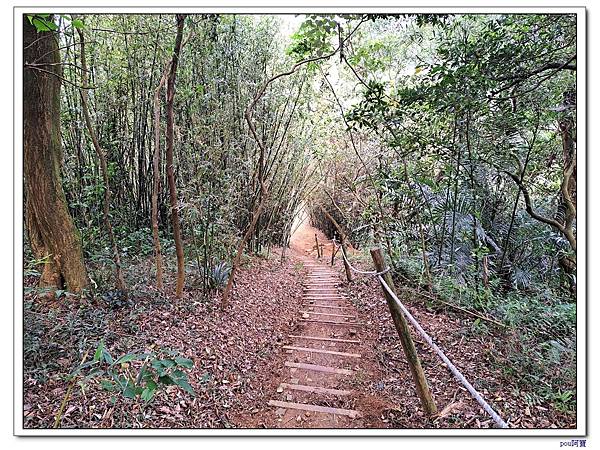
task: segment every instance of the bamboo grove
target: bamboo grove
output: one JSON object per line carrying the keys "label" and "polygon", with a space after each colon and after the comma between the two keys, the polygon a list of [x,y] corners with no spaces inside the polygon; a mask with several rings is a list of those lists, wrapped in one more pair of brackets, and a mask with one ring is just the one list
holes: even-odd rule
{"label": "bamboo grove", "polygon": [[[62,92],[62,138],[66,149],[63,171],[67,203],[82,237],[86,259],[95,262],[119,256],[119,249],[124,254],[147,255],[154,251],[151,245],[152,194],[156,192],[156,213],[160,239],[167,250],[174,245],[171,210],[178,212],[185,243],[185,262],[197,273],[206,292],[212,289],[211,274],[224,262],[228,262],[241,233],[249,228],[253,210],[260,200],[259,177],[263,177],[270,193],[247,245],[254,252],[266,251],[271,245],[286,245],[296,209],[314,185],[309,149],[314,138],[307,119],[311,87],[306,70],[278,80],[255,104],[256,135],[266,154],[259,170],[257,160],[258,144],[249,134],[243,111],[271,72],[285,69],[292,61],[278,61],[275,56],[281,52],[274,18],[266,17],[259,20],[246,16],[189,16],[185,19],[176,81],[171,88],[167,79],[161,80],[165,68],[170,69],[177,32],[172,16],[97,16],[85,17],[85,28],[79,29],[63,22],[64,32],[60,34],[64,82]],[[175,147],[173,165],[168,163],[169,143],[168,116],[170,97]],[[106,223],[112,223],[117,242],[106,252]],[[173,169],[178,188],[175,198],[169,198],[169,168]],[[115,286],[123,289],[122,275],[116,275]],[[158,158],[155,180],[153,168],[155,153]],[[110,212],[101,213],[109,201]]]}

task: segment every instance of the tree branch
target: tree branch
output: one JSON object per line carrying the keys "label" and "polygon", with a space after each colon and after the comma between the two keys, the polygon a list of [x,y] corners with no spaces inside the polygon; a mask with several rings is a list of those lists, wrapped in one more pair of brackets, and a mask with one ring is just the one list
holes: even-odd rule
{"label": "tree branch", "polygon": [[554,227],[562,233],[565,234],[565,229],[558,221],[544,217],[534,211],[530,195],[528,190],[520,179],[520,177],[508,171],[504,170],[502,171],[514,180],[521,191],[525,200],[526,210],[531,217],[539,221],[547,224]]}

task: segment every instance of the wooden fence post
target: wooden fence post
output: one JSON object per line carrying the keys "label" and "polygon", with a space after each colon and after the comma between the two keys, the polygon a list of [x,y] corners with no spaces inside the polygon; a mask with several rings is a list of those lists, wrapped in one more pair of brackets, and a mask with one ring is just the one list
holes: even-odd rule
{"label": "wooden fence post", "polygon": [[319,244],[317,235],[315,232],[315,238],[317,254],[317,258],[320,259],[321,257]]}
{"label": "wooden fence post", "polygon": [[351,269],[348,263],[347,262],[347,258],[346,247],[343,238],[342,239],[341,246],[341,250],[343,255],[344,265],[345,270],[347,279],[348,282],[352,282],[352,274]]}
{"label": "wooden fence post", "polygon": [[[424,409],[428,416],[434,416],[437,412],[437,408],[431,393],[423,370],[413,342],[407,322],[401,310],[397,304],[387,291],[381,286],[389,308],[405,354],[416,385],[417,391]],[[378,246],[370,251],[375,267],[378,272],[384,271],[386,266],[382,250]],[[395,289],[392,279],[391,274],[388,272],[382,275],[385,282],[394,293]]]}
{"label": "wooden fence post", "polygon": [[337,252],[336,245],[335,246],[335,241],[332,241],[332,247],[331,262],[331,266],[334,266],[334,262],[335,256]]}

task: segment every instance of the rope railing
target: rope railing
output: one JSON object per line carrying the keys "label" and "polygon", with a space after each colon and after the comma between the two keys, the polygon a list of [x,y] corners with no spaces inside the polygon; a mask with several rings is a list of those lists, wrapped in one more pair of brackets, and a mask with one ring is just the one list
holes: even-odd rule
{"label": "rope railing", "polygon": [[390,288],[381,276],[377,276],[382,286],[395,301],[407,319],[425,340],[428,344],[444,362],[455,377],[468,391],[471,395],[479,404],[492,418],[497,425],[502,428],[508,428],[507,424],[486,401],[449,359],[433,340],[423,329],[417,321],[411,314]]}
{"label": "rope railing", "polygon": [[[384,274],[390,271],[389,267],[384,270],[380,272],[376,271],[365,271],[355,268],[346,257],[345,253],[342,247],[342,256],[344,260],[350,269],[354,272],[365,275],[375,276],[379,276]],[[335,249],[336,246],[337,248],[335,238],[333,238],[332,241]]]}
{"label": "rope railing", "polygon": [[[385,281],[382,275],[390,271],[389,267],[380,272],[374,271],[364,271],[357,269],[350,264],[344,252],[342,252],[342,257],[351,270],[358,273],[377,277],[382,287],[398,306],[405,317],[413,326],[416,331],[420,334],[430,347],[446,365],[455,378],[462,384],[477,402],[490,416],[496,424],[501,428],[509,428],[508,425],[473,386],[450,360],[410,313],[394,292]],[[335,239],[332,239],[334,246],[336,245]]]}

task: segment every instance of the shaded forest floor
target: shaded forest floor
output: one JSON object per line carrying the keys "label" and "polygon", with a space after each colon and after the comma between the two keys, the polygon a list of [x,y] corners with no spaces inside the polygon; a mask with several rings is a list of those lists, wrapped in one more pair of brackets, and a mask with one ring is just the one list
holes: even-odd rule
{"label": "shaded forest floor", "polygon": [[[225,312],[220,311],[218,297],[205,301],[189,286],[183,299],[175,300],[172,291],[161,297],[151,288],[152,280],[141,278],[131,288],[132,295],[128,304],[116,306],[105,300],[95,300],[88,303],[66,299],[51,303],[43,302],[31,293],[25,296],[24,321],[24,427],[29,428],[51,428],[68,388],[67,376],[78,364],[82,353],[94,350],[101,338],[114,356],[147,350],[151,345],[169,348],[192,360],[194,365],[189,374],[195,398],[172,385],[159,392],[150,403],[118,397],[113,403],[112,395],[93,382],[74,389],[61,421],[61,427],[89,428],[93,427],[206,428],[272,427],[278,422],[274,408],[266,406],[280,382],[279,373],[286,357],[281,348],[287,336],[299,328],[303,277],[307,273],[302,261],[315,254],[313,229],[305,229],[282,260],[279,250],[265,258],[255,257],[248,261],[238,276],[231,304]],[[493,426],[492,421],[452,376],[445,366],[418,337],[415,342],[441,415],[431,423],[424,417],[411,380],[411,375],[379,287],[375,279],[363,277],[342,286],[357,309],[359,322],[365,323],[362,339],[369,352],[363,355],[364,376],[353,378],[351,388],[358,393],[356,408],[368,412],[357,426],[389,428],[484,428]],[[505,331],[492,331],[483,336],[474,328],[472,318],[428,306],[423,300],[402,291],[401,296],[413,314],[475,386],[513,428],[571,428],[576,426],[574,416],[558,411],[549,404],[528,405],[526,392],[502,372],[502,366],[510,335]],[[140,274],[152,274],[151,260],[134,270]],[[334,268],[342,278],[343,268],[338,259]],[[330,247],[325,247],[325,259],[330,258]],[[297,421],[302,422],[304,413],[299,411]],[[168,278],[167,287],[175,284]]]}

